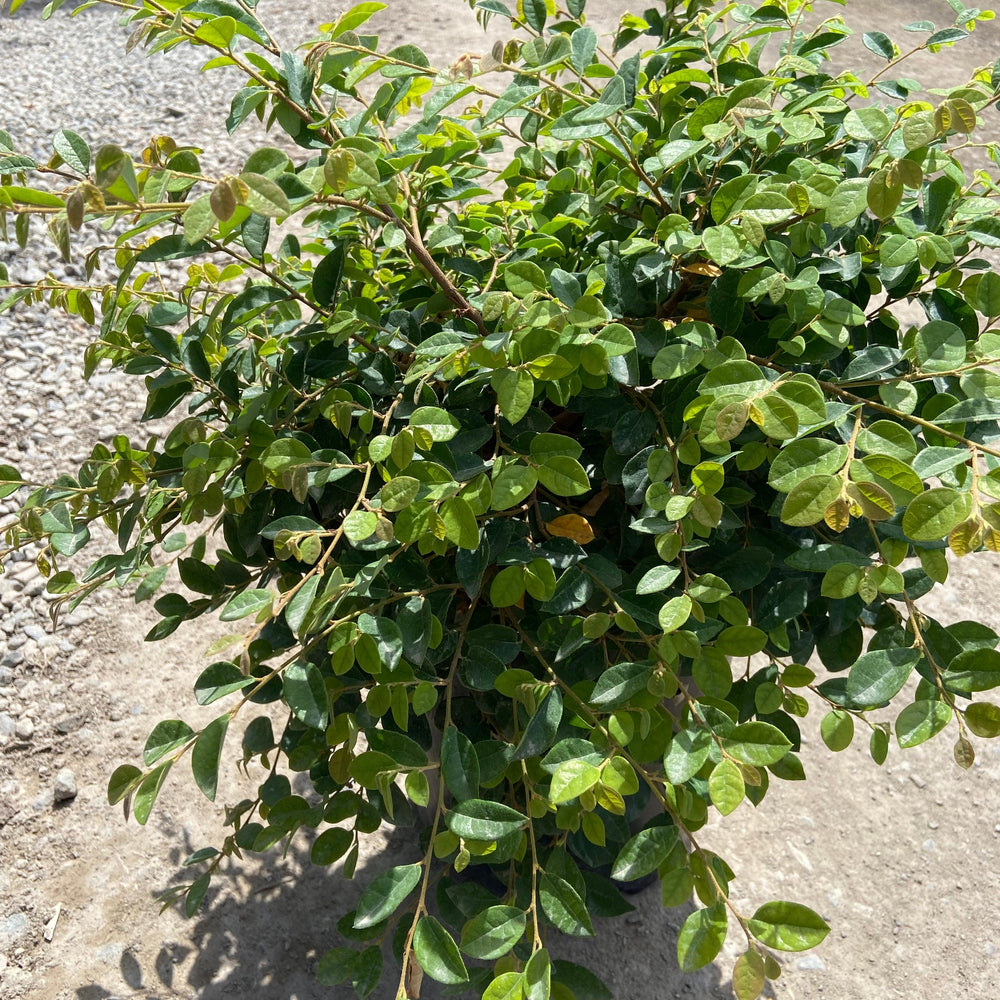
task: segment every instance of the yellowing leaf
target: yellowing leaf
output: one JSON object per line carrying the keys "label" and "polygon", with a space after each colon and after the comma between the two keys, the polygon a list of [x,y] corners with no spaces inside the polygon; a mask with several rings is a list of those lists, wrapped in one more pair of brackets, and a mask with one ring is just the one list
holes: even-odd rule
{"label": "yellowing leaf", "polygon": [[573,514],[566,514],[558,517],[546,523],[546,527],[551,535],[570,539],[582,545],[586,544],[594,540],[595,534],[592,527],[587,519],[579,515]]}
{"label": "yellowing leaf", "polygon": [[714,264],[704,261],[700,261],[681,267],[681,273],[694,274],[711,277],[717,277],[721,276],[723,272],[721,268]]}

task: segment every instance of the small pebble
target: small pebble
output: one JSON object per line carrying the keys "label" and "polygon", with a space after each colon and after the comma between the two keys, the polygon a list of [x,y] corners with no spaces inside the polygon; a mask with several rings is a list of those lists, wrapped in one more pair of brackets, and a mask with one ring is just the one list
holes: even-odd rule
{"label": "small pebble", "polygon": [[15,729],[15,734],[18,740],[27,741],[34,735],[35,729],[34,722],[29,718],[25,716],[17,721]]}
{"label": "small pebble", "polygon": [[80,713],[59,719],[54,726],[57,732],[64,735],[74,732],[82,727],[86,719],[84,713]]}
{"label": "small pebble", "polygon": [[826,967],[822,959],[817,954],[809,954],[799,958],[796,962],[796,969],[803,971],[824,971]]}
{"label": "small pebble", "polygon": [[56,802],[62,802],[74,799],[78,795],[78,790],[74,772],[69,768],[63,768],[57,773],[53,787],[53,795]]}

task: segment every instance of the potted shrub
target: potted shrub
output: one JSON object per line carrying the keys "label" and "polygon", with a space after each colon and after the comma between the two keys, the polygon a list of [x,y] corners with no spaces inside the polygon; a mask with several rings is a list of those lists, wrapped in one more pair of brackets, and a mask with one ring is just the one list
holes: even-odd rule
{"label": "potted shrub", "polygon": [[[153,641],[208,613],[244,630],[194,681],[195,698],[220,713],[200,732],[174,717],[155,726],[142,756],[111,775],[108,795],[144,823],[171,768],[189,762],[199,791],[214,801],[219,770],[235,762],[256,779],[253,796],[226,809],[230,835],[187,859],[197,876],[165,896],[193,914],[220,862],[316,830],[311,859],[353,876],[361,840],[386,824],[416,824],[411,859],[375,877],[339,924],[345,940],[320,959],[319,979],[372,993],[391,945],[400,998],[419,996],[423,976],[490,1000],[606,996],[594,973],[549,956],[547,933],[593,934],[593,919],[625,912],[627,886],[654,877],[667,907],[698,900],[678,937],[680,968],[692,971],[716,957],[731,923],[747,935],[732,986],[746,1000],[781,972],[773,951],[802,951],[823,941],[828,925],[802,902],[770,900],[742,913],[729,895],[734,869],[697,839],[711,809],[726,814],[805,774],[797,719],[820,710],[825,744],[842,750],[860,729],[879,765],[893,735],[904,748],[948,730],[959,766],[971,766],[976,738],[1000,734],[998,635],[978,622],[937,623],[916,602],[948,573],[947,555],[999,549],[1000,282],[989,254],[1000,245],[996,181],[962,166],[962,148],[982,145],[981,118],[995,114],[1000,69],[979,69],[965,86],[929,97],[898,71],[900,48],[878,31],[863,40],[886,64],[871,80],[829,69],[826,54],[851,34],[837,10],[822,20],[801,0],[722,5],[685,0],[624,18],[612,42],[586,25],[585,0],[469,0],[483,22],[496,18],[505,40],[439,68],[410,43],[385,51],[366,23],[384,4],[359,3],[298,49],[279,51],[251,2],[116,3],[150,52],[188,43],[244,75],[228,121],[230,133],[254,115],[276,134],[233,175],[206,176],[194,152],[163,136],[138,152],[59,132],[48,164],[35,163],[0,132],[0,223],[25,244],[34,215],[68,259],[81,230],[115,219],[116,284],[14,286],[0,309],[42,299],[96,324],[85,372],[106,364],[145,379],[147,420],[170,422],[164,436],[97,443],[79,470],[27,491],[7,547],[37,540],[57,611],[114,582],[157,608]],[[952,47],[988,15],[950,0],[949,25],[912,24],[917,50]],[[118,550],[81,565],[99,523],[114,532]],[[1,466],[4,496],[23,487],[16,469]],[[178,281],[149,282],[155,268]]]}

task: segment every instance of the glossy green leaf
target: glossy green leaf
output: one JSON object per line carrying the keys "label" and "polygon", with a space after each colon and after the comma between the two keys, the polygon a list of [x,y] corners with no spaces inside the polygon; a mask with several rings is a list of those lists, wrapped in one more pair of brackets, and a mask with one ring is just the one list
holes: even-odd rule
{"label": "glossy green leaf", "polygon": [[590,916],[583,900],[573,887],[560,877],[545,871],[538,882],[538,893],[542,908],[547,918],[563,933],[578,936],[592,936],[594,932]]}
{"label": "glossy green leaf", "polygon": [[240,174],[240,180],[246,185],[247,193],[244,199],[246,206],[256,213],[266,217],[279,217],[291,215],[291,207],[287,197],[281,188],[274,181],[267,177],[253,172]]}
{"label": "glossy green leaf", "polygon": [[711,906],[696,910],[685,919],[678,936],[677,947],[678,964],[683,972],[691,972],[703,967],[713,960],[719,953],[725,940],[728,927],[727,913],[724,903],[719,902]]}
{"label": "glossy green leaf", "polygon": [[920,652],[913,648],[890,648],[869,651],[859,658],[851,668],[847,680],[847,693],[853,707],[866,709],[880,706],[890,701],[903,687],[920,658]]}
{"label": "glossy green leaf", "polygon": [[653,665],[645,663],[624,662],[613,665],[600,675],[589,700],[591,704],[602,709],[614,708],[626,702],[632,695],[645,690],[653,672]]}
{"label": "glossy green leaf", "polygon": [[853,717],[847,712],[839,709],[835,709],[826,713],[821,724],[821,736],[825,744],[831,751],[838,752],[847,748],[852,741],[855,729]]}
{"label": "glossy green leaf", "polygon": [[356,908],[354,927],[360,930],[380,923],[394,913],[404,900],[416,887],[420,881],[423,870],[421,864],[411,864],[392,868],[376,877],[361,895]]}
{"label": "glossy green leaf", "polygon": [[297,660],[286,668],[283,677],[283,694],[294,716],[302,723],[311,729],[325,729],[329,719],[328,697],[322,674],[316,666],[308,661]]}
{"label": "glossy green leaf", "polygon": [[456,727],[452,726],[446,729],[443,735],[441,749],[441,759],[442,775],[448,789],[456,802],[478,798],[480,783],[480,766],[478,756],[473,745],[464,734],[460,733]]}
{"label": "glossy green leaf", "polygon": [[952,713],[950,706],[943,702],[921,699],[906,707],[896,718],[895,731],[900,747],[907,748],[919,745],[932,737],[943,729],[951,719]]}
{"label": "glossy green leaf", "polygon": [[915,541],[935,541],[946,537],[950,531],[969,516],[972,506],[971,495],[946,487],[936,487],[928,490],[912,500],[905,511],[902,523],[903,529],[907,536]]}
{"label": "glossy green leaf", "polygon": [[571,801],[597,784],[601,777],[600,769],[583,760],[578,759],[566,761],[558,766],[553,776],[548,799],[554,804],[559,804]]}
{"label": "glossy green leaf", "polygon": [[413,946],[417,959],[425,973],[436,981],[451,984],[468,981],[469,975],[456,943],[448,931],[433,916],[425,915],[418,920],[413,939]]}
{"label": "glossy green leaf", "polygon": [[806,950],[820,944],[829,932],[829,927],[821,917],[806,906],[790,902],[777,901],[764,904],[755,912],[748,925],[751,934],[767,946],[780,950],[796,952]]}
{"label": "glossy green leaf", "polygon": [[147,738],[143,752],[143,760],[147,768],[171,751],[185,745],[193,738],[194,732],[188,724],[180,720],[164,720],[157,724]]}
{"label": "glossy green leaf", "polygon": [[223,746],[230,719],[230,715],[226,714],[214,720],[198,735],[191,753],[191,764],[195,782],[204,795],[211,801],[215,800]]}
{"label": "glossy green leaf", "polygon": [[656,870],[671,853],[678,842],[677,828],[671,824],[666,826],[652,826],[638,832],[623,846],[612,866],[611,877],[619,881],[634,881]]}
{"label": "glossy green leaf", "polygon": [[523,827],[528,819],[516,810],[502,803],[479,799],[471,799],[453,806],[447,814],[446,821],[448,828],[460,837],[485,841],[494,841]]}
{"label": "glossy green leaf", "polygon": [[756,721],[744,723],[735,727],[723,741],[726,751],[741,762],[755,766],[763,766],[775,763],[783,757],[791,747],[791,743],[781,731],[768,723]]}
{"label": "glossy green leaf", "polygon": [[499,905],[488,907],[469,920],[462,929],[460,944],[461,950],[473,958],[484,960],[494,960],[508,953],[521,939],[525,931],[527,919],[525,912],[513,906]]}
{"label": "glossy green leaf", "polygon": [[738,807],[745,797],[745,784],[742,772],[738,766],[729,759],[723,759],[715,767],[709,777],[708,784],[709,793],[712,803],[723,816],[728,815]]}

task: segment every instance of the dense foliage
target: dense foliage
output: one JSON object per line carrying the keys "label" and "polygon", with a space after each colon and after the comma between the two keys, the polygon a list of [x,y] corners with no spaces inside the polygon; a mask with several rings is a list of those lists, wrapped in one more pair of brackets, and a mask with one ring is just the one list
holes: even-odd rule
{"label": "dense foliage", "polygon": [[[344,941],[319,961],[319,979],[369,995],[381,979],[385,942],[399,963],[399,997],[418,997],[422,975],[493,1000],[607,996],[592,973],[549,957],[548,929],[580,935],[629,908],[620,887],[655,873],[667,907],[698,899],[678,938],[680,968],[692,971],[716,958],[731,921],[748,939],[733,974],[736,996],[753,999],[780,970],[771,950],[802,951],[826,936],[824,920],[800,902],[772,901],[741,913],[730,898],[733,869],[697,841],[708,814],[761,803],[773,783],[805,778],[797,720],[819,707],[825,744],[842,750],[861,728],[879,765],[894,734],[908,748],[950,727],[959,765],[972,765],[974,736],[1000,735],[1000,708],[980,695],[1000,685],[999,636],[979,622],[937,623],[915,603],[948,573],[947,552],[1000,551],[1000,329],[1000,279],[988,254],[1000,245],[996,181],[966,164],[966,149],[1000,164],[1000,151],[977,138],[998,99],[1000,66],[977,71],[965,86],[930,96],[897,70],[905,50],[948,49],[990,14],[941,1],[948,24],[911,23],[906,47],[875,31],[862,40],[885,64],[871,80],[831,69],[825,55],[851,34],[838,15],[820,20],[803,0],[721,4],[676,0],[623,20],[616,40],[603,44],[585,22],[585,0],[468,0],[510,39],[439,69],[412,43],[384,52],[365,24],[385,4],[359,3],[294,51],[279,51],[250,1],[121,0],[135,43],[157,52],[186,42],[244,75],[227,123],[231,133],[253,115],[280,137],[227,176],[206,176],[194,150],[162,135],[133,153],[62,130],[48,163],[36,163],[0,131],[0,225],[24,245],[44,228],[68,259],[79,231],[112,233],[86,256],[87,274],[113,260],[117,283],[12,285],[2,309],[45,300],[98,326],[85,371],[107,364],[146,380],[146,419],[172,421],[166,436],[98,443],[80,470],[42,486],[0,466],[3,494],[23,489],[23,511],[5,535],[11,548],[34,541],[58,610],[113,582],[159,611],[152,641],[209,612],[240,624],[193,684],[197,703],[224,706],[200,732],[173,718],[151,732],[141,761],[116,770],[108,794],[144,824],[170,768],[187,757],[199,790],[214,800],[220,767],[242,766],[260,787],[226,812],[231,835],[188,859],[198,877],[166,895],[193,914],[222,858],[268,850],[312,829],[312,861],[354,873],[362,840],[385,824],[417,824],[412,860],[378,875],[339,925]],[[95,523],[114,533],[118,550],[81,566]]]}

